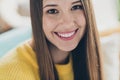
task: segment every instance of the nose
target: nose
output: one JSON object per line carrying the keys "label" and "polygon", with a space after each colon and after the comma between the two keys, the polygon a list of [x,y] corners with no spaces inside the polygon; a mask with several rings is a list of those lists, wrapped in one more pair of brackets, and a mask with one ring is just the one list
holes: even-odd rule
{"label": "nose", "polygon": [[65,28],[70,28],[73,27],[71,28],[75,27],[75,21],[74,16],[70,13],[65,14],[65,13],[61,16],[60,21],[60,25],[64,27]]}

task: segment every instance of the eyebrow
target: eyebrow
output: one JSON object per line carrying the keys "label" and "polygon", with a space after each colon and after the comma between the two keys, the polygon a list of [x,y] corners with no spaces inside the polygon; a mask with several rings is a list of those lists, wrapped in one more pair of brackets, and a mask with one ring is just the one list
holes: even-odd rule
{"label": "eyebrow", "polygon": [[[42,8],[49,7],[55,7],[59,5],[56,4],[49,4],[44,7]],[[74,1],[76,2],[72,2],[72,4],[79,3],[81,3],[81,1]]]}
{"label": "eyebrow", "polygon": [[49,4],[44,7],[42,8],[49,7],[54,7],[59,5],[53,4]]}
{"label": "eyebrow", "polygon": [[80,0],[78,1],[72,2],[72,4],[78,3],[82,3],[81,2]]}

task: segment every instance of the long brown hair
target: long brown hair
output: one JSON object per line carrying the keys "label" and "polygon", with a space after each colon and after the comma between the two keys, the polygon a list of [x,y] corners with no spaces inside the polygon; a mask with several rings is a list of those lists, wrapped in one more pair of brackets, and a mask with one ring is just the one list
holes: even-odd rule
{"label": "long brown hair", "polygon": [[[83,37],[80,41],[78,45],[72,52],[73,62],[74,80],[103,80],[102,75],[102,71],[101,58],[100,54],[98,32],[97,32],[95,20],[91,0],[81,0],[82,3],[84,7],[84,11],[87,24],[85,33]],[[31,17],[33,33],[33,43],[35,50],[37,58],[39,68],[39,72],[40,78],[42,80],[59,80],[58,77],[57,72],[50,53],[49,50],[48,42],[43,31],[42,26],[43,9],[43,0],[30,0],[30,5]]]}

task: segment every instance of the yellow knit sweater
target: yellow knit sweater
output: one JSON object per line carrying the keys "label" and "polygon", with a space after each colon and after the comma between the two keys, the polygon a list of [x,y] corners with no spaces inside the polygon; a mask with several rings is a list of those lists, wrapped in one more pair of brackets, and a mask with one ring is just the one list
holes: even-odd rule
{"label": "yellow knit sweater", "polygon": [[[8,53],[3,57],[2,58],[0,61],[0,80],[40,80],[39,74],[38,72],[38,68],[37,61],[35,53],[26,41],[25,43],[24,43],[20,45],[19,46]],[[72,60],[70,60],[68,64],[62,65],[60,65],[56,64],[56,68],[58,72],[59,78],[61,80],[73,80],[73,75],[72,64]]]}

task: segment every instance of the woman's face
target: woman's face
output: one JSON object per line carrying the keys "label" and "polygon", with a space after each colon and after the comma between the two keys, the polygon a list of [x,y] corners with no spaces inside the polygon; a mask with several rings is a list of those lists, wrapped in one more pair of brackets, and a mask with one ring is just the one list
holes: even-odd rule
{"label": "woman's face", "polygon": [[71,51],[76,48],[81,39],[84,34],[86,25],[85,15],[84,14],[83,7],[80,1],[81,0],[43,0],[43,29],[46,37],[49,41],[50,42],[58,49],[64,51]]}

